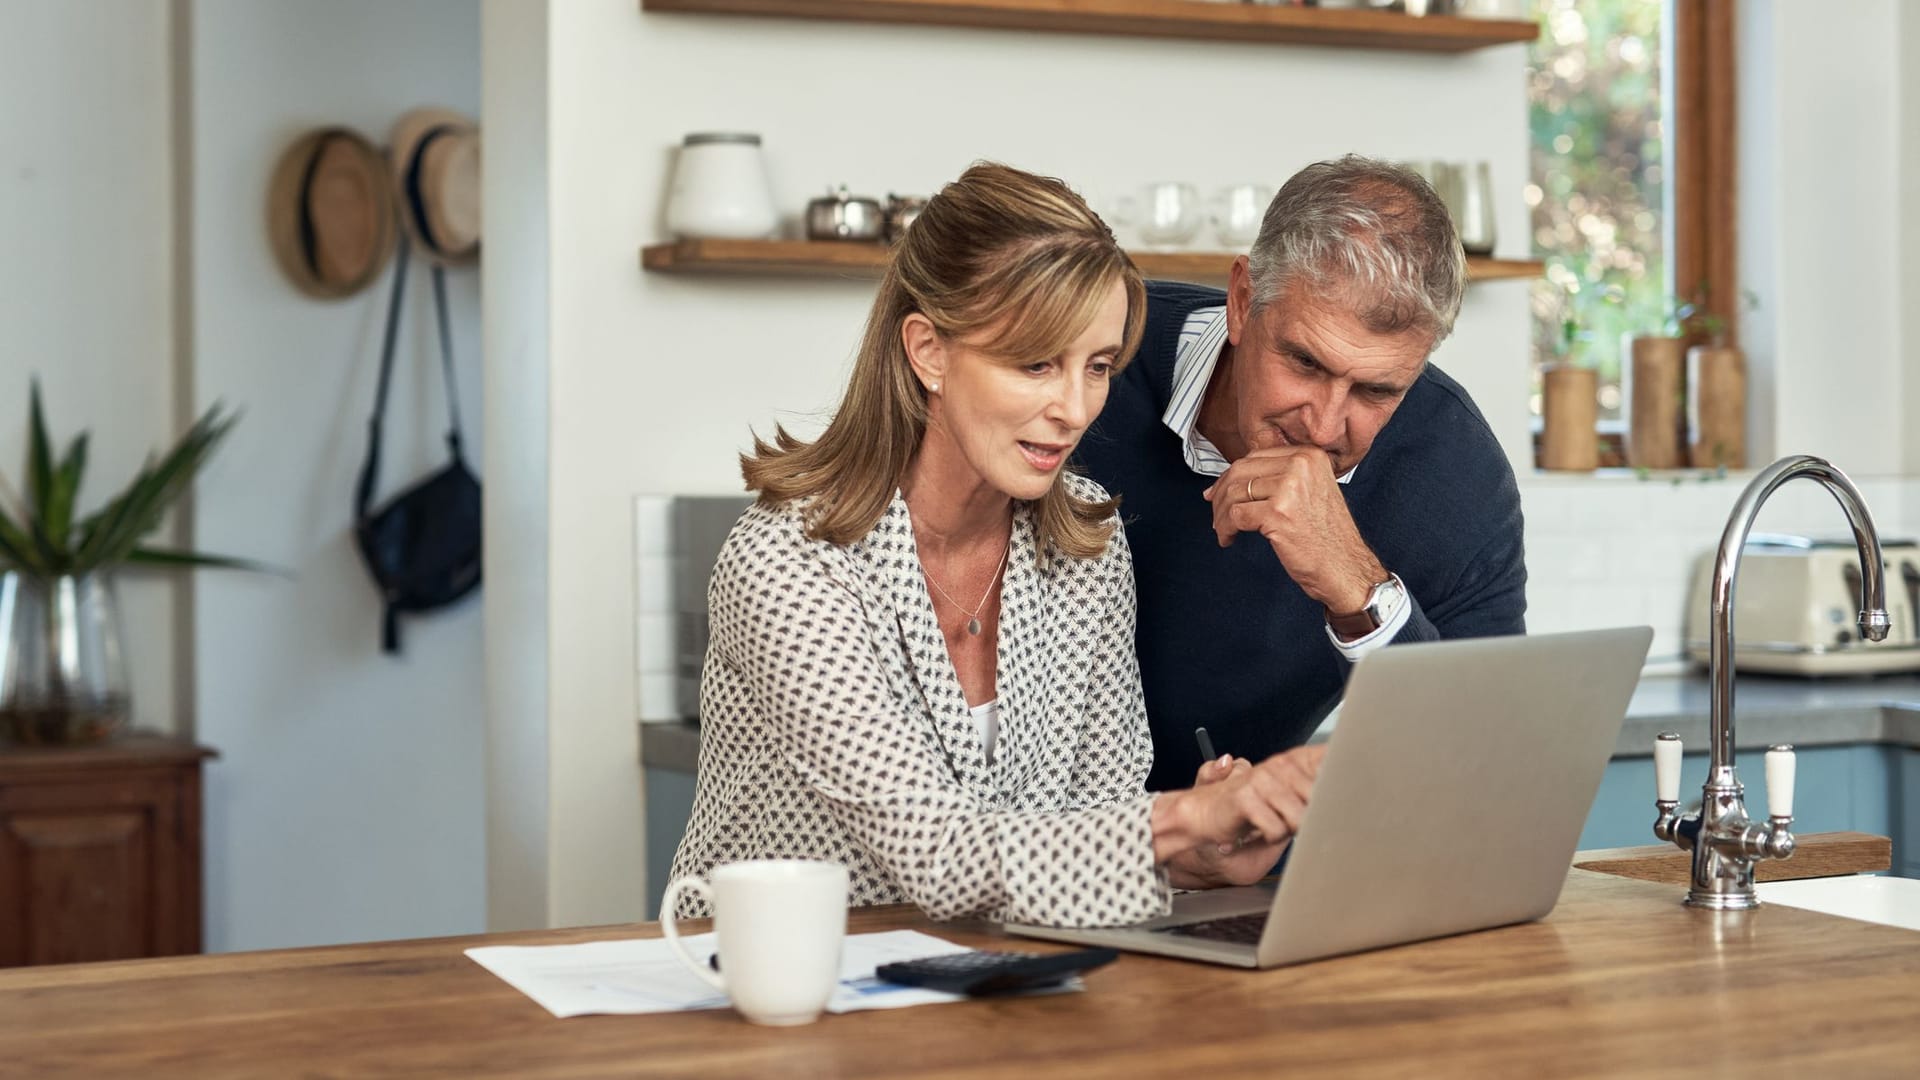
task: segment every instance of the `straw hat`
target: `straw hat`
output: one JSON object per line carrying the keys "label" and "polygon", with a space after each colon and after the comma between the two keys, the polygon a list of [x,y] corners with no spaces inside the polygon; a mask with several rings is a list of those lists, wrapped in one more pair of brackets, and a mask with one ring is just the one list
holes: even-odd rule
{"label": "straw hat", "polygon": [[276,165],[270,185],[268,203],[269,236],[277,261],[296,287],[306,294],[322,298],[342,298],[360,291],[381,273],[396,244],[393,189],[385,157],[368,139],[345,127],[323,127],[307,132],[286,148]]}
{"label": "straw hat", "polygon": [[478,260],[481,231],[480,145],[477,124],[459,113],[439,108],[420,108],[402,115],[393,127],[390,140],[393,179],[401,223],[426,258],[447,265],[464,265]]}

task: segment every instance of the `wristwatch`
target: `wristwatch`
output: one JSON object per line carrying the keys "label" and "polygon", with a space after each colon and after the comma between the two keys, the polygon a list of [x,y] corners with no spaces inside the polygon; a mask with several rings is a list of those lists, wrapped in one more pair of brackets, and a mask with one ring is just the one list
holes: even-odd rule
{"label": "wristwatch", "polygon": [[1341,639],[1351,641],[1365,636],[1389,622],[1407,598],[1405,586],[1396,574],[1390,574],[1387,579],[1373,585],[1364,606],[1359,612],[1348,614],[1327,613],[1327,623]]}

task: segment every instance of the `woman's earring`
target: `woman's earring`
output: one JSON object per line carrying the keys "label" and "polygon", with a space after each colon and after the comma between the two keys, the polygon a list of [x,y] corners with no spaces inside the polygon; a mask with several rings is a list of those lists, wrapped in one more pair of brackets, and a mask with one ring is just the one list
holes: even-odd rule
{"label": "woman's earring", "polygon": [[940,385],[938,381],[933,381],[928,384],[928,392],[932,394],[937,394],[940,389]]}

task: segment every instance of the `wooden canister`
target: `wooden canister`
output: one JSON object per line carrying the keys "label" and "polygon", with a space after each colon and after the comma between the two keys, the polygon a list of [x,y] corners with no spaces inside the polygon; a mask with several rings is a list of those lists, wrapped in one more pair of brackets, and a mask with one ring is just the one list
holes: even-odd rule
{"label": "wooden canister", "polygon": [[1599,462],[1599,442],[1597,432],[1597,372],[1591,368],[1568,363],[1554,363],[1542,367],[1544,428],[1539,467],[1551,470],[1587,471],[1597,469]]}
{"label": "wooden canister", "polygon": [[1683,408],[1687,375],[1685,339],[1670,337],[1636,337],[1631,340],[1629,378],[1630,390],[1629,435],[1627,447],[1627,463],[1635,468],[1670,469],[1686,465],[1686,419]]}
{"label": "wooden canister", "polygon": [[1742,351],[1731,347],[1703,345],[1693,347],[1687,353],[1688,423],[1691,464],[1697,468],[1743,468],[1745,460],[1746,371]]}

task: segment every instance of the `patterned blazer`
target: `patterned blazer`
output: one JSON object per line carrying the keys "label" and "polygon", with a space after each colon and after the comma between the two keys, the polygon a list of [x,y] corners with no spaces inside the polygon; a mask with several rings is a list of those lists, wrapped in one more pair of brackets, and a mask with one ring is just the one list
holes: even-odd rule
{"label": "patterned blazer", "polygon": [[[993,762],[986,761],[923,579],[905,502],[899,495],[866,538],[845,547],[804,537],[802,512],[795,504],[750,507],[728,536],[709,587],[710,643],[703,673],[698,777],[692,817],[673,864],[673,875],[704,874],[720,863],[767,857],[825,858],[848,866],[854,906],[912,901],[937,920],[971,915],[1063,925],[1102,925],[1140,921],[1169,911],[1167,874],[1154,862],[1145,779],[1153,759],[1133,645],[1135,599],[1129,550],[1119,528],[1101,557],[1083,560],[1035,550],[1033,516],[1017,503],[1002,589],[996,684],[1001,726]],[[1095,483],[1070,474],[1062,479],[1085,499],[1106,498]],[[685,895],[677,914],[690,917],[710,914],[699,899]]]}

